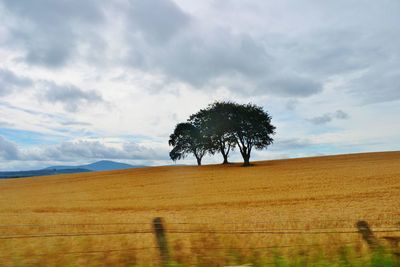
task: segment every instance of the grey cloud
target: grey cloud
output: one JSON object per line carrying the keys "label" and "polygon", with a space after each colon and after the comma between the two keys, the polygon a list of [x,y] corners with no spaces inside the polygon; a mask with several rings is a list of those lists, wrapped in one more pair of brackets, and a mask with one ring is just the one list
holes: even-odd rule
{"label": "grey cloud", "polygon": [[154,46],[149,50],[149,45],[139,38],[131,49],[129,64],[133,67],[156,73],[162,73],[171,81],[182,81],[190,84],[197,88],[213,87],[223,85],[241,94],[270,94],[286,97],[306,97],[320,92],[322,88],[320,83],[310,78],[295,74],[289,75],[276,74],[276,70],[273,69],[274,59],[268,54],[263,45],[247,34],[235,34],[228,31],[215,31],[204,36],[194,30],[181,34],[172,41],[160,48]]}
{"label": "grey cloud", "polygon": [[335,45],[337,51],[333,51],[331,60],[323,57],[319,59],[309,63],[314,72],[318,74],[322,72],[326,75],[338,75],[356,73],[356,78],[351,81],[343,88],[352,96],[364,104],[368,104],[399,100],[400,98],[400,71],[399,73],[400,51],[398,48],[400,45],[400,30],[389,32],[384,31],[371,33],[363,33],[352,32],[353,37],[345,36],[343,40],[350,40],[346,51],[344,41],[332,39],[330,50],[333,50]]}
{"label": "grey cloud", "polygon": [[334,118],[341,119],[348,119],[350,117],[349,114],[341,110],[337,110],[334,115],[336,117]]}
{"label": "grey cloud", "polygon": [[260,75],[265,74],[270,70],[268,64],[271,59],[263,47],[254,40],[251,36],[243,34],[237,35],[227,32],[222,31],[213,33],[213,36],[209,37],[202,36],[198,37],[192,36],[186,36],[176,42],[164,53],[160,55],[160,61],[164,70],[168,75],[190,83],[199,86],[207,84],[221,77],[233,77],[242,76],[246,78],[257,79]]}
{"label": "grey cloud", "polygon": [[18,149],[16,145],[12,142],[8,140],[1,136],[0,137],[0,159],[7,160],[16,160],[20,158],[20,154]]}
{"label": "grey cloud", "polygon": [[52,103],[61,103],[67,111],[76,112],[82,105],[103,102],[103,98],[97,91],[93,90],[85,90],[85,91],[80,88],[73,85],[59,85],[53,82],[41,82],[44,89],[42,93],[43,99]]}
{"label": "grey cloud", "polygon": [[54,158],[60,160],[65,160],[73,158],[84,158],[91,159],[96,158],[94,159],[101,158],[115,158],[118,153],[116,149],[112,148],[108,148],[99,142],[94,142],[80,141],[78,142],[66,142],[54,147],[50,147],[43,151],[40,156],[48,158]]}
{"label": "grey cloud", "polygon": [[168,152],[163,150],[157,150],[133,143],[129,142],[123,144],[122,148],[118,148],[107,146],[97,141],[79,141],[75,142],[65,142],[61,144],[44,148],[35,152],[30,155],[30,158],[43,161],[48,160],[52,160],[65,161],[81,159],[120,159],[143,160],[150,160],[167,159]]}
{"label": "grey cloud", "polygon": [[163,43],[161,47],[155,46],[146,42],[138,36],[130,36],[133,38],[128,63],[133,67],[155,72],[161,72],[171,79],[183,81],[198,86],[202,86],[219,77],[226,75],[234,75],[239,74],[249,76],[256,76],[268,69],[268,56],[262,46],[256,43],[251,36],[243,34],[236,35],[225,31],[217,31],[204,36],[193,28],[182,33],[169,43]]}
{"label": "grey cloud", "polygon": [[64,65],[73,55],[77,51],[78,43],[91,42],[95,39],[99,41],[93,33],[92,29],[100,24],[103,20],[102,1],[93,0],[83,1],[73,0],[75,1],[61,0],[57,1],[47,0],[30,1],[16,0],[3,0],[2,3],[5,9],[3,16],[8,17],[7,24],[11,38],[8,42],[8,46],[12,48],[16,47],[25,53],[23,60],[27,63],[47,66],[52,67],[58,67]]}
{"label": "grey cloud", "polygon": [[[84,53],[93,53],[87,58],[90,64],[96,63],[114,67],[123,64],[144,72],[162,76],[165,80],[154,87],[153,91],[161,90],[164,82],[183,82],[201,90],[222,86],[242,95],[272,95],[283,97],[300,98],[318,94],[332,78],[360,74],[352,83],[335,89],[348,91],[366,104],[400,99],[399,76],[400,49],[400,30],[396,23],[399,4],[395,1],[385,1],[385,6],[373,2],[361,4],[357,1],[337,1],[330,3],[281,1],[274,3],[254,1],[230,1],[211,5],[213,12],[188,14],[182,7],[171,0],[123,1],[112,2],[91,0],[86,1],[48,0],[29,1],[2,0],[4,24],[10,33],[6,44],[9,49],[15,49],[22,54],[24,62],[52,67],[61,67],[80,52],[78,60],[84,60]],[[114,34],[127,39],[115,45],[113,41]],[[262,27],[265,21],[271,21],[270,28]],[[229,20],[236,15],[240,16],[237,22]],[[217,14],[218,18],[208,20],[208,16]],[[115,27],[115,31],[108,32],[110,27]]]}
{"label": "grey cloud", "polygon": [[398,70],[400,67],[400,28],[393,29],[391,24],[386,24],[385,20],[381,21],[375,21],[380,17],[368,18],[368,19],[376,22],[370,27],[364,28],[367,24],[355,28],[350,26],[345,30],[328,29],[310,36],[306,39],[292,41],[299,43],[292,46],[287,52],[288,57],[294,60],[287,62],[295,68],[312,74],[322,80],[327,80],[333,77],[346,78],[348,75],[350,81],[336,89],[348,92],[350,95],[364,104],[376,103],[399,100],[400,98],[400,73]]}
{"label": "grey cloud", "polygon": [[333,118],[332,117],[330,114],[323,114],[325,115],[315,117],[310,119],[310,121],[314,124],[318,125],[323,124],[325,124],[332,121]]}
{"label": "grey cloud", "polygon": [[[369,104],[385,102],[394,101],[400,100],[400,71],[398,71],[400,67],[392,64],[387,66],[385,63],[380,69],[376,70],[369,70],[366,74],[359,78],[351,82],[348,90],[350,93],[352,95],[359,98],[363,104]],[[400,54],[397,60],[400,62]]]}
{"label": "grey cloud", "polygon": [[[129,53],[127,57],[128,65],[145,71],[164,75],[168,81],[182,81],[190,84],[197,88],[214,88],[223,85],[240,94],[270,94],[285,97],[305,97],[322,92],[322,85],[318,78],[303,74],[296,71],[282,70],[279,62],[281,59],[270,53],[263,38],[256,38],[249,34],[235,32],[228,28],[211,28],[207,30],[203,29],[196,20],[187,15],[175,5],[169,4],[168,10],[163,6],[171,1],[151,1],[145,4],[134,1],[131,10],[141,10],[140,14],[128,10],[129,22],[134,24],[132,28],[139,27],[141,34],[137,35],[135,31],[128,35]],[[139,22],[144,14],[153,13],[156,7],[160,7],[157,18],[148,25],[146,16],[145,23]],[[172,20],[173,25],[172,30],[164,29],[171,24],[164,25],[158,22],[164,19]],[[153,36],[150,41],[148,36]]]}
{"label": "grey cloud", "polygon": [[350,116],[345,112],[341,110],[338,110],[334,113],[326,113],[320,116],[319,116],[309,119],[310,122],[317,125],[325,124],[334,120],[335,119],[344,120],[349,118]]}
{"label": "grey cloud", "polygon": [[36,148],[23,149],[19,148],[16,144],[0,136],[0,159],[5,160],[34,161],[70,161],[107,159],[122,160],[168,160],[168,150],[164,149],[157,149],[151,148],[131,142],[127,142],[123,143],[121,148],[110,147],[98,141],[82,141],[64,142],[60,144],[44,146]]}
{"label": "grey cloud", "polygon": [[[349,72],[360,70],[367,68],[374,62],[380,59],[381,55],[381,48],[377,46],[367,38],[367,33],[358,32],[351,29],[345,30],[330,29],[322,32],[318,32],[308,36],[304,36],[299,43],[297,43],[288,51],[295,59],[294,64],[306,71],[322,77],[326,77],[332,75],[338,75]],[[290,40],[294,43],[299,40]]]}
{"label": "grey cloud", "polygon": [[322,91],[322,84],[313,80],[309,78],[301,77],[294,75],[288,75],[283,78],[276,78],[265,82],[265,89],[270,91],[277,95],[287,97],[305,97],[313,95],[318,93]]}
{"label": "grey cloud", "polygon": [[31,79],[21,76],[16,75],[15,73],[9,70],[0,68],[0,96],[3,96],[7,95],[20,88],[25,88],[32,85],[33,83]]}
{"label": "grey cloud", "polygon": [[130,25],[144,35],[149,41],[160,44],[167,41],[184,27],[190,21],[190,17],[183,12],[173,1],[167,0],[148,0],[144,1],[140,0],[130,1],[129,15]]}

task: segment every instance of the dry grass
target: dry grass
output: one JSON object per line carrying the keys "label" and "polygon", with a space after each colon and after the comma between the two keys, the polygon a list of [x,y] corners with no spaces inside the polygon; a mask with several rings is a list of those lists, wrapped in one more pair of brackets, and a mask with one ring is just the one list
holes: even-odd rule
{"label": "dry grass", "polygon": [[[367,219],[374,228],[400,226],[400,152],[386,152],[258,162],[252,168],[243,168],[238,165],[223,166],[219,165],[196,167],[187,166],[161,167],[23,179],[0,180],[0,236],[52,233],[113,232],[151,230],[151,220],[157,216],[164,217],[168,229],[197,231],[220,230],[327,229],[354,230],[354,223],[360,219]],[[44,266],[82,266],[90,264],[94,266],[123,265],[127,262],[135,262],[153,264],[158,261],[152,234],[143,233],[122,235],[30,238],[0,240],[0,265],[11,266],[34,264]],[[200,234],[169,234],[175,260],[192,265],[201,263],[205,266],[219,266],[233,262],[262,260],[264,254],[272,253],[270,249],[250,250],[245,248],[303,244],[322,244],[325,255],[333,253],[345,242],[355,243],[356,250],[361,253],[366,250],[356,234],[335,234],[311,235],[289,234],[242,234],[238,235],[204,233]],[[309,251],[312,246],[297,248],[284,248],[280,250],[288,254]],[[91,251],[91,254],[80,254],[79,251]],[[228,247],[244,249],[224,249]],[[174,224],[184,222],[193,224]],[[114,223],[118,225],[99,225]],[[10,228],[3,225],[15,225]]]}

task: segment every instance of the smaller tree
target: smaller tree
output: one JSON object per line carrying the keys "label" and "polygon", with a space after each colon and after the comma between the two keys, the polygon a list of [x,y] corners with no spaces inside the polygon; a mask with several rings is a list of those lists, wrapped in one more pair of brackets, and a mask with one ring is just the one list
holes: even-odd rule
{"label": "smaller tree", "polygon": [[271,123],[271,118],[267,112],[262,109],[264,108],[251,104],[247,104],[245,105],[236,105],[232,114],[232,133],[236,140],[236,142],[244,161],[244,166],[250,166],[250,158],[253,147],[257,149],[263,149],[274,142],[271,135],[275,134],[275,127]]}
{"label": "smaller tree", "polygon": [[193,154],[197,161],[197,163],[200,167],[203,156],[207,153],[206,142],[201,130],[197,127],[190,123],[179,123],[175,128],[174,132],[170,136],[169,145],[173,147],[169,154],[171,159],[174,161],[185,158],[189,154]]}

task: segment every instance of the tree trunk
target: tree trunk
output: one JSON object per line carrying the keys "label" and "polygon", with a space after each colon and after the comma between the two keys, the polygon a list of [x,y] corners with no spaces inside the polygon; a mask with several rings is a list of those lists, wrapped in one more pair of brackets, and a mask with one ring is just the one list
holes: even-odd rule
{"label": "tree trunk", "polygon": [[243,166],[250,166],[250,154],[244,154],[243,156],[244,162]]}
{"label": "tree trunk", "polygon": [[223,159],[224,159],[222,164],[228,164],[229,163],[228,160],[228,155],[224,153],[222,153],[223,157]]}
{"label": "tree trunk", "polygon": [[201,162],[202,158],[196,157],[198,166],[201,166]]}

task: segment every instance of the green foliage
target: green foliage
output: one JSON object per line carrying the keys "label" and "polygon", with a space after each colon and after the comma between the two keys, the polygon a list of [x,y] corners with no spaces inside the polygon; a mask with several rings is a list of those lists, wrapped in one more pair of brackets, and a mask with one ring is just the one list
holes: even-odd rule
{"label": "green foliage", "polygon": [[170,158],[175,161],[181,159],[185,158],[189,154],[193,154],[196,158],[199,166],[201,165],[201,161],[207,150],[206,146],[206,142],[199,128],[190,123],[179,123],[176,127],[173,134],[170,135],[169,144],[170,146],[174,146],[170,153]]}
{"label": "green foliage", "polygon": [[[396,261],[392,254],[381,252],[374,253],[371,258],[370,266],[373,267],[383,266],[387,267],[391,267],[400,266],[400,262],[398,260],[396,264]],[[397,258],[399,257],[398,255]]]}
{"label": "green foliage", "polygon": [[273,259],[272,266],[281,267],[342,267],[399,267],[400,265],[396,258],[397,256],[389,251],[382,250],[373,252],[369,255],[360,256],[356,254],[352,247],[343,247],[339,252],[337,257],[329,258],[324,257],[323,254],[311,256],[309,255],[298,255],[295,257],[289,258],[282,256],[278,254],[275,254]]}
{"label": "green foliage", "polygon": [[250,165],[250,157],[253,148],[258,149],[263,149],[273,143],[272,135],[275,134],[275,127],[271,123],[271,117],[263,108],[252,104],[241,105],[233,102],[216,102],[190,116],[188,123],[180,123],[170,137],[170,145],[175,146],[170,154],[172,160],[177,160],[183,158],[188,154],[192,153],[198,158],[195,153],[194,147],[200,148],[201,152],[213,154],[217,152],[222,154],[224,161],[223,163],[228,163],[228,157],[230,152],[237,146],[244,160],[244,165]]}
{"label": "green foliage", "polygon": [[201,129],[206,138],[207,142],[207,149],[210,154],[213,154],[219,151],[222,155],[224,160],[224,164],[228,163],[228,158],[229,154],[234,148],[236,144],[236,140],[232,133],[232,125],[233,127],[231,116],[232,118],[233,111],[237,104],[230,102],[215,102],[207,107],[206,109],[202,109],[198,112],[190,116],[189,121]]}
{"label": "green foliage", "polygon": [[181,264],[174,261],[170,261],[172,262],[168,262],[167,267],[183,267],[185,266]]}
{"label": "green foliage", "polygon": [[262,149],[273,143],[273,138],[271,137],[275,132],[276,127],[271,124],[271,118],[267,112],[262,109],[264,108],[251,104],[247,104],[245,105],[237,105],[233,110],[231,120],[233,125],[231,134],[235,137],[237,145],[244,160],[244,165],[249,165],[250,156],[253,148]]}

